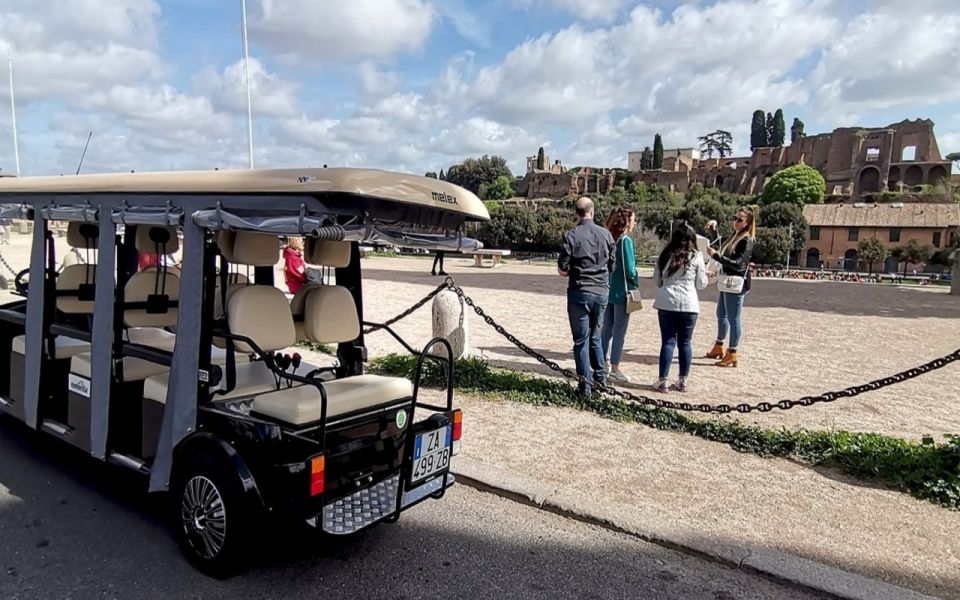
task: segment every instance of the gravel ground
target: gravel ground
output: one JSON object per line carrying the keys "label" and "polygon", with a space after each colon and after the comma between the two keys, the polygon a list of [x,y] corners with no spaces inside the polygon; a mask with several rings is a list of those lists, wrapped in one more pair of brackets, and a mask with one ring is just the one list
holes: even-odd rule
{"label": "gravel ground", "polygon": [[144,481],[45,440],[33,439],[10,419],[0,419],[0,588],[3,600],[66,599],[76,600],[141,599],[313,599],[317,598],[426,599],[544,598],[748,600],[811,599],[815,596],[778,586],[770,581],[486,494],[456,485],[442,501],[429,501],[406,512],[396,525],[381,525],[351,538],[329,538],[283,528],[267,539],[249,572],[222,582],[196,573],[183,559],[166,525],[163,498],[144,499]]}

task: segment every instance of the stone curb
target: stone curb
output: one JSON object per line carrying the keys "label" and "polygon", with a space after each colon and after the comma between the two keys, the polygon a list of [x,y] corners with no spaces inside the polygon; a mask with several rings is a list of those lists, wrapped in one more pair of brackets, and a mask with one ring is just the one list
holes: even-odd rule
{"label": "stone curb", "polygon": [[937,600],[933,597],[874,579],[841,570],[821,563],[769,549],[718,542],[712,543],[701,535],[693,536],[681,530],[659,529],[650,523],[628,523],[610,507],[592,505],[588,507],[584,498],[566,494],[561,490],[515,474],[498,467],[481,463],[460,455],[453,460],[451,469],[459,483],[508,499],[623,534],[629,535],[660,546],[765,577],[785,585],[845,600]]}

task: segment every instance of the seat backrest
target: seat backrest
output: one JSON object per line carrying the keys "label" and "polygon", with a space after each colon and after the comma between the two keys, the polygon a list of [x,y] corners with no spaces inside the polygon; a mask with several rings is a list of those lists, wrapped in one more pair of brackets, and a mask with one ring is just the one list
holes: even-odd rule
{"label": "seat backrest", "polygon": [[343,268],[349,266],[351,258],[351,243],[346,241],[328,241],[318,240],[314,238],[307,238],[304,250],[304,260],[310,264],[339,268]]}
{"label": "seat backrest", "polygon": [[[286,297],[282,291],[272,286],[252,285],[239,288],[229,297],[227,305],[227,320],[231,333],[250,338],[264,351],[274,351],[289,347],[295,343],[296,336],[293,318]],[[248,344],[237,341],[236,348],[242,352],[254,352]]]}
{"label": "seat backrest", "polygon": [[[124,288],[124,303],[137,303],[136,307],[124,308],[124,324],[129,327],[172,327],[176,325],[178,314],[177,304],[180,298],[180,278],[178,274],[169,271],[162,264],[158,267],[151,267],[134,274],[128,281]],[[150,253],[157,254],[158,258],[175,253],[180,248],[176,228],[161,226],[137,226],[135,246],[140,254]]]}
{"label": "seat backrest", "polygon": [[[56,288],[58,292],[56,304],[60,311],[71,314],[92,314],[94,305],[96,262],[88,252],[88,262],[84,264],[71,264],[64,267],[57,277]],[[89,250],[96,250],[98,242],[99,232],[98,226],[92,223],[70,222],[67,227],[66,240],[70,248]]]}
{"label": "seat backrest", "polygon": [[[230,272],[227,276],[228,283],[225,296],[226,295],[227,301],[235,291],[250,284],[249,278],[242,273]],[[215,285],[214,308],[214,319],[220,319],[224,316],[223,305],[223,300],[221,294],[220,276],[217,276]]]}
{"label": "seat backrest", "polygon": [[[293,345],[297,339],[288,300],[282,291],[271,285],[233,285],[228,288],[227,309],[227,322],[231,333],[250,338],[265,352],[279,350]],[[244,231],[237,231],[219,240],[228,245],[232,236],[232,246],[229,251],[233,263],[250,266],[275,266],[280,258],[279,238],[275,235]],[[235,345],[240,352],[254,352],[250,345],[237,341]]]}
{"label": "seat backrest", "polygon": [[307,339],[315,343],[341,343],[357,339],[360,334],[360,325],[357,308],[352,295],[347,288],[340,286],[320,286],[312,289],[307,295],[304,312],[304,333]]}

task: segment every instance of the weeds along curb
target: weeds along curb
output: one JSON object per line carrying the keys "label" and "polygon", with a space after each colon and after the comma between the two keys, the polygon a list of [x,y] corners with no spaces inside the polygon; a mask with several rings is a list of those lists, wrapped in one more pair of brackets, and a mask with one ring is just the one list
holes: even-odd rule
{"label": "weeds along curb", "polygon": [[[960,509],[960,435],[945,435],[942,443],[928,436],[920,442],[879,434],[798,429],[768,429],[727,418],[699,419],[677,412],[600,396],[583,397],[565,382],[492,367],[480,359],[463,359],[456,362],[455,387],[458,391],[484,397],[492,397],[540,406],[565,407],[588,411],[616,421],[638,423],[660,430],[687,433],[707,440],[725,443],[737,451],[752,453],[762,457],[794,457],[815,465],[833,467],[860,479],[879,482],[950,509]],[[414,378],[417,357],[393,354],[372,360],[372,370],[390,375]],[[429,387],[445,386],[445,374],[437,363],[427,361],[421,383]]]}

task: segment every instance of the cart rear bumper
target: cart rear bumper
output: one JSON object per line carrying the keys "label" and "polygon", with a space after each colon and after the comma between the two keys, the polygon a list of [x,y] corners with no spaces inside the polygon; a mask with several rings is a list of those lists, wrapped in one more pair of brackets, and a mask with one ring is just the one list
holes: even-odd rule
{"label": "cart rear bumper", "polygon": [[[347,535],[352,534],[389,517],[396,516],[398,491],[402,479],[399,474],[386,479],[375,485],[335,501],[325,506],[322,513],[308,520],[312,526],[320,525],[324,532],[335,535]],[[424,484],[403,493],[399,506],[402,511],[434,495],[438,495],[454,484],[454,476],[448,473],[446,477],[440,476]],[[443,487],[446,478],[446,488]]]}

